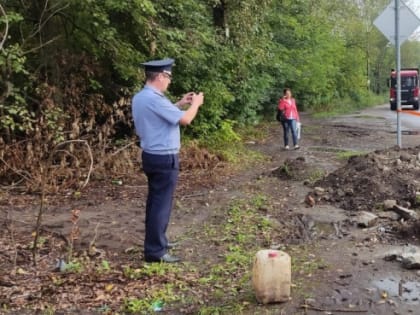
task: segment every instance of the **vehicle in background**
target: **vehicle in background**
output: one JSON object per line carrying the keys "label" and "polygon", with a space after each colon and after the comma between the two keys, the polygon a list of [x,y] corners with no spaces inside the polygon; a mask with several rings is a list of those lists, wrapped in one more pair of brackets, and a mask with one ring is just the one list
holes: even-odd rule
{"label": "vehicle in background", "polygon": [[[420,90],[419,85],[419,68],[403,68],[400,70],[401,84],[401,107],[407,105],[412,105],[414,110],[419,110],[419,94]],[[397,102],[396,98],[397,90],[397,76],[396,71],[392,68],[390,78],[388,81],[388,85],[390,89],[390,110],[397,110]]]}

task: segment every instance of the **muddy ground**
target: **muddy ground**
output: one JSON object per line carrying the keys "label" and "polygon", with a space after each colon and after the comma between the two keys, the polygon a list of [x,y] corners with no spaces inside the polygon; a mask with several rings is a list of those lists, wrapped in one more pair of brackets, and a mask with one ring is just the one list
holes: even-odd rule
{"label": "muddy ground", "polygon": [[[176,203],[168,233],[171,239],[181,240],[182,246],[176,253],[187,261],[196,262],[213,254],[207,246],[209,240],[183,238],[184,233],[213,218],[214,211],[227,205],[236,198],[251,194],[268,195],[276,211],[270,214],[271,219],[277,221],[284,230],[277,236],[283,245],[303,244],[310,245],[309,257],[322,260],[322,266],[314,273],[300,278],[300,291],[292,289],[291,302],[262,307],[249,305],[243,309],[242,314],[417,314],[420,306],[420,273],[415,270],[406,270],[397,262],[384,261],[384,256],[387,251],[409,244],[420,245],[419,229],[414,222],[383,214],[383,200],[392,199],[405,207],[413,209],[420,208],[415,193],[420,191],[420,136],[415,132],[403,132],[403,149],[395,148],[396,138],[394,122],[383,118],[379,112],[389,110],[384,105],[373,111],[367,111],[330,119],[315,119],[308,114],[302,113],[302,129],[301,150],[283,150],[280,128],[275,121],[264,127],[265,138],[246,139],[247,148],[264,156],[261,162],[238,172],[221,163],[207,173],[200,165],[182,170],[176,196]],[[133,261],[132,251],[137,252],[136,257],[140,262],[144,228],[143,224],[144,206],[147,189],[144,175],[139,171],[137,176],[122,176],[115,182],[92,182],[80,196],[72,193],[58,197],[49,196],[42,232],[54,237],[57,246],[66,246],[72,230],[71,211],[78,208],[81,212],[77,225],[79,235],[74,245],[76,250],[95,246],[93,255],[113,254],[112,263],[127,264]],[[24,247],[32,238],[34,215],[39,207],[38,197],[13,193],[4,188],[0,197],[0,248],[0,304],[11,311],[25,306],[34,295],[25,294],[25,285],[31,281],[42,281],[28,264],[31,259],[30,254]],[[368,211],[379,215],[379,219],[369,228],[360,228],[352,220],[359,211]],[[58,255],[45,255],[39,265],[53,270]],[[63,310],[71,306],[71,299],[65,299],[59,307]],[[166,310],[166,314],[186,314],[188,310]],[[17,275],[9,275],[15,258],[18,268]],[[18,254],[13,258],[17,246]]]}

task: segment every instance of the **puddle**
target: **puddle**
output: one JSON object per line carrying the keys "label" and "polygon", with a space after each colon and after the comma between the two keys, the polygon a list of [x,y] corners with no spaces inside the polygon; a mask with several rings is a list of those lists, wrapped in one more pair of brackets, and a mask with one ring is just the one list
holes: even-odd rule
{"label": "puddle", "polygon": [[386,278],[374,280],[372,283],[375,287],[379,289],[379,294],[384,291],[387,292],[388,299],[397,298],[401,300],[410,304],[420,305],[420,282],[414,281],[410,281],[402,280],[397,277],[386,277]]}

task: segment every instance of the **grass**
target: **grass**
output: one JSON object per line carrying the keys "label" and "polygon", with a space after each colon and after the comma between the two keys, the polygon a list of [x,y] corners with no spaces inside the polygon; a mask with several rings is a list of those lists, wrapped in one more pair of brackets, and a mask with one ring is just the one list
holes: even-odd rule
{"label": "grass", "polygon": [[335,116],[353,113],[358,110],[378,105],[379,104],[384,104],[388,102],[386,95],[377,95],[373,93],[368,93],[364,95],[358,95],[351,98],[338,99],[337,101],[326,104],[322,104],[316,105],[311,108],[314,112],[313,116],[316,118],[324,118],[335,117]]}
{"label": "grass", "polygon": [[385,117],[381,117],[369,115],[359,115],[355,116],[356,118],[371,119],[381,120],[385,121],[386,119]]}
{"label": "grass", "polygon": [[325,177],[327,173],[325,170],[319,169],[313,169],[308,175],[307,181],[312,184]]}
{"label": "grass", "polygon": [[337,152],[337,158],[340,159],[345,160],[350,158],[351,157],[356,156],[360,156],[368,153],[364,151],[352,151],[342,150],[344,151]]}
{"label": "grass", "polygon": [[[117,275],[123,279],[122,284],[116,282],[109,286],[110,293],[105,289],[106,294],[115,293],[116,296],[123,296],[118,310],[110,303],[96,310],[108,315],[111,310],[115,314],[151,314],[160,308],[168,312],[173,311],[197,314],[240,314],[247,311],[252,311],[256,314],[278,314],[279,307],[271,312],[269,306],[258,306],[251,286],[252,264],[256,252],[275,243],[281,236],[278,222],[273,220],[269,215],[283,209],[273,209],[273,197],[259,193],[243,198],[234,200],[225,208],[216,209],[214,215],[202,224],[193,226],[184,238],[196,241],[191,249],[201,254],[196,260],[179,264],[149,264],[118,266],[112,263],[112,259],[104,260],[94,267],[89,266],[95,262],[78,261],[73,267],[72,273],[92,272],[95,277],[110,277]],[[323,263],[309,255],[313,244],[289,246],[283,243],[282,249],[290,253],[293,260],[293,297],[309,295],[305,278],[317,271]],[[239,143],[229,144],[222,146],[230,160],[236,161],[238,167],[243,167],[265,158]],[[257,141],[267,136],[267,131],[265,126],[240,132],[242,139]],[[65,277],[58,274],[57,281],[63,286],[67,284]],[[310,177],[315,180],[323,175],[320,171],[315,170]],[[136,289],[125,290],[128,285]]]}
{"label": "grass", "polygon": [[[280,234],[278,225],[267,216],[267,211],[273,211],[271,197],[258,193],[250,197],[232,201],[226,209],[218,209],[216,215],[200,225],[195,226],[188,232],[186,238],[196,241],[194,246],[202,247],[204,241],[207,247],[199,249],[203,257],[197,261],[178,264],[145,264],[141,267],[125,266],[123,270],[123,276],[142,285],[142,289],[137,291],[135,295],[126,297],[122,306],[118,311],[127,314],[149,314],[160,307],[164,310],[181,310],[196,314],[240,314],[247,311],[257,311],[263,313],[270,314],[269,309],[257,304],[251,284],[253,260],[257,251],[270,246]],[[290,252],[293,260],[294,286],[295,293],[306,297],[309,293],[305,291],[304,279],[320,267],[320,261],[310,255],[311,246],[289,246],[284,245],[283,249]]]}

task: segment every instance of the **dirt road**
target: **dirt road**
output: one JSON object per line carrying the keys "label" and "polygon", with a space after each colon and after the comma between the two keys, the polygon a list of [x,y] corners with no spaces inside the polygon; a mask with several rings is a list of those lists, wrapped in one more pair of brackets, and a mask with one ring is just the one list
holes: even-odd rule
{"label": "dirt road", "polygon": [[[390,112],[387,104],[352,114],[322,121],[310,120],[308,131],[304,132],[303,151],[293,152],[292,158],[302,155],[307,162],[306,168],[320,168],[332,173],[337,172],[337,177],[331,176],[334,180],[340,179],[340,189],[345,191],[336,202],[329,202],[308,207],[301,203],[308,191],[298,184],[293,191],[297,191],[294,212],[300,213],[314,221],[310,230],[314,232],[315,244],[314,255],[323,259],[329,267],[313,281],[317,284],[309,295],[308,304],[317,306],[308,309],[307,314],[417,314],[420,303],[420,273],[412,270],[404,270],[399,263],[383,260],[387,252],[400,249],[408,243],[419,245],[419,232],[409,238],[405,238],[391,231],[396,224],[388,219],[380,219],[370,227],[361,228],[351,221],[360,209],[379,213],[377,207],[387,198],[402,201],[409,193],[403,193],[401,182],[395,180],[398,176],[375,169],[380,162],[374,161],[371,166],[362,164],[370,158],[379,160],[384,156],[394,162],[402,154],[398,149],[394,155],[388,150],[397,144],[396,129],[396,112]],[[403,149],[419,145],[420,117],[402,112],[402,139]],[[368,158],[363,157],[351,164],[345,159],[340,163],[331,152],[338,152],[342,151],[367,152],[382,150]],[[417,180],[418,169],[409,169],[403,180],[404,186]],[[325,183],[327,187],[334,187],[334,183],[329,182],[328,178],[315,184]],[[414,154],[420,153],[420,148],[416,147]],[[405,172],[403,167],[398,172]]]}
{"label": "dirt road", "polygon": [[[379,205],[386,199],[393,199],[414,209],[418,206],[414,195],[420,188],[416,182],[420,175],[416,158],[420,151],[420,136],[413,121],[405,123],[402,136],[403,150],[392,149],[396,144],[395,112],[390,113],[387,104],[360,112],[331,119],[316,119],[303,112],[301,150],[283,150],[280,126],[275,121],[264,127],[265,136],[247,140],[247,148],[263,156],[261,162],[237,172],[216,168],[211,171],[182,170],[176,197],[176,203],[169,229],[170,238],[181,240],[182,246],[176,251],[185,261],[205,268],[224,254],[223,240],[205,233],[207,222],[223,225],[227,218],[220,210],[244,196],[263,196],[266,203],[260,211],[271,221],[280,225],[277,238],[282,244],[266,244],[290,250],[292,257],[301,257],[293,272],[292,300],[288,303],[262,306],[249,296],[236,296],[244,314],[418,314],[420,290],[420,274],[415,270],[406,270],[396,261],[384,261],[386,251],[398,249],[407,244],[419,245],[419,235],[413,229],[405,235],[400,232],[409,225],[398,218],[382,215],[369,228],[361,228],[353,222],[356,214],[363,210],[378,214],[383,212]],[[113,265],[121,267],[141,261],[141,247],[144,229],[143,224],[146,184],[144,176],[139,174],[116,185],[94,182],[80,195],[70,194],[48,199],[49,206],[44,219],[44,230],[51,238],[46,237],[42,264],[49,273],[40,274],[29,267],[30,255],[24,244],[30,242],[34,218],[37,208],[37,197],[17,194],[1,194],[0,209],[4,214],[1,222],[0,246],[4,249],[0,255],[0,302],[3,309],[12,311],[24,307],[39,307],[41,299],[45,305],[61,305],[62,310],[75,305],[80,309],[98,307],[106,302],[113,307],[110,296],[117,289],[103,290],[101,295],[87,298],[86,293],[98,285],[89,277],[91,284],[85,285],[87,274],[71,282],[71,286],[80,285],[76,298],[64,284],[60,295],[49,289],[48,279],[57,279],[49,274],[59,254],[60,237],[71,234],[72,228],[70,209],[81,209],[81,215],[77,223],[80,234],[75,243],[76,249],[84,250],[94,241],[99,256],[104,254]],[[195,305],[190,307],[168,308],[166,314],[197,314],[200,306]],[[9,274],[16,248],[18,248],[17,264],[21,273],[14,276]],[[115,287],[120,283],[121,290],[131,286],[118,276],[112,281]],[[295,245],[305,247],[305,258],[298,254]],[[308,205],[307,194],[313,194],[315,202]],[[122,295],[113,297],[114,301],[125,299]],[[311,272],[305,272],[305,265],[311,265]],[[349,160],[349,156],[357,154],[362,156]],[[38,281],[43,289],[33,287]],[[214,298],[207,303],[218,305]],[[16,238],[13,245],[10,234]]]}

